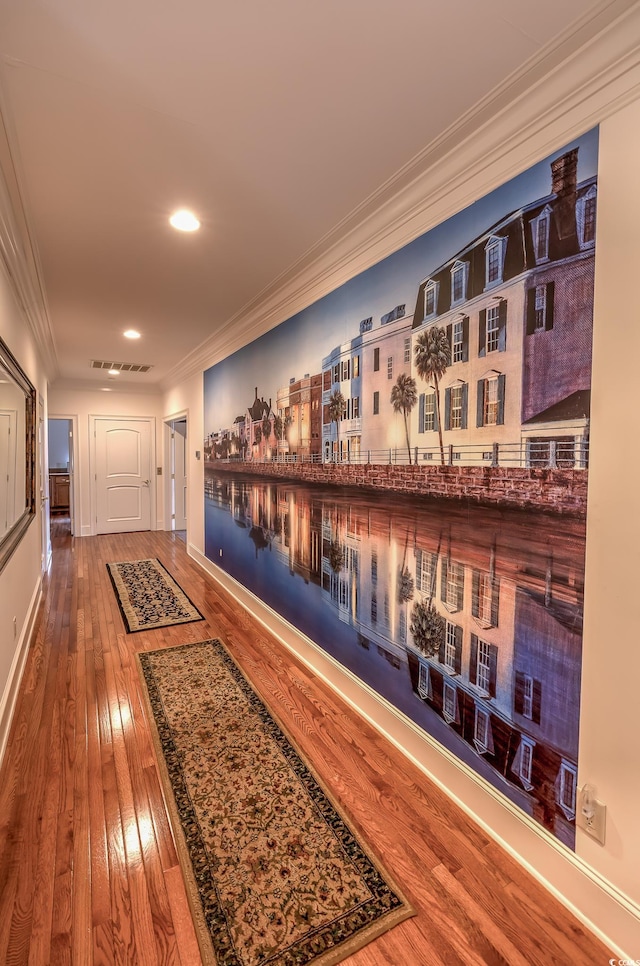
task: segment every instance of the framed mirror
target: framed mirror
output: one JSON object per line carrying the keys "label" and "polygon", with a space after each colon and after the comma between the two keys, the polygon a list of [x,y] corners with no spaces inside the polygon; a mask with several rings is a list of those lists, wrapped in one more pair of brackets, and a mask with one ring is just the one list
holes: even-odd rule
{"label": "framed mirror", "polygon": [[2,339],[0,339],[0,572],[16,548],[35,515],[35,422],[36,390]]}

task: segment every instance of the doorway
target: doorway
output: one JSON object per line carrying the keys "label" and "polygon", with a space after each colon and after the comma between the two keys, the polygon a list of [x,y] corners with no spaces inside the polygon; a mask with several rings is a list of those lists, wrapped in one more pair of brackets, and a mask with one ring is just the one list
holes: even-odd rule
{"label": "doorway", "polygon": [[50,416],[47,421],[48,481],[50,523],[69,528],[70,534],[74,535],[74,420],[69,417]]}
{"label": "doorway", "polygon": [[188,422],[186,415],[180,415],[165,422],[166,439],[165,439],[169,465],[168,484],[166,488],[166,502],[168,521],[167,529],[173,531],[177,537],[186,542],[188,494],[187,471],[188,464],[187,455]]}

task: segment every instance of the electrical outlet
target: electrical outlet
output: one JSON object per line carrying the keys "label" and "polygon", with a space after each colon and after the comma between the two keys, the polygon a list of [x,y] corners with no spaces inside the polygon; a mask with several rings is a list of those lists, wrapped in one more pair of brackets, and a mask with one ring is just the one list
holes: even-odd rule
{"label": "electrical outlet", "polygon": [[219,556],[222,557],[223,555],[223,551],[221,547],[219,550]]}
{"label": "electrical outlet", "polygon": [[606,806],[595,798],[595,790],[592,786],[584,785],[579,791],[576,818],[577,826],[583,830],[603,846],[605,841]]}

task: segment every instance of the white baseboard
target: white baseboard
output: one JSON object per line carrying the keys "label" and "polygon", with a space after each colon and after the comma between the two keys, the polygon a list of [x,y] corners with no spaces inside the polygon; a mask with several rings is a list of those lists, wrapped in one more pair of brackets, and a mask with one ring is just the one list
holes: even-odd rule
{"label": "white baseboard", "polygon": [[309,668],[415,764],[491,837],[564,905],[621,960],[640,957],[640,907],[475,772],[433,739],[404,715],[238,582],[210,561],[192,544],[188,544],[188,553],[200,566]]}
{"label": "white baseboard", "polygon": [[20,685],[26,664],[29,647],[42,594],[42,582],[39,577],[30,602],[28,611],[14,655],[4,692],[0,701],[0,766],[3,761]]}

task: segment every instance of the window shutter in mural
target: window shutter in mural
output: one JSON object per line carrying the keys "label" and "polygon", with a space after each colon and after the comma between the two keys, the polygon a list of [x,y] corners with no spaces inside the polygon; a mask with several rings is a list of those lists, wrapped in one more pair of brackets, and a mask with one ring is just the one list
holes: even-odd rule
{"label": "window shutter in mural", "polygon": [[471,634],[471,643],[469,669],[469,679],[471,684],[475,685],[477,678],[477,668],[478,646],[478,638],[476,634]]}
{"label": "window shutter in mural", "polygon": [[461,422],[461,428],[466,429],[467,427],[468,419],[467,415],[468,411],[468,383],[464,383],[462,386],[462,399]]}
{"label": "window shutter in mural", "polygon": [[477,383],[477,401],[476,424],[477,427],[482,427],[484,424],[484,398],[486,379],[480,379]]}
{"label": "window shutter in mural", "polygon": [[490,645],[489,650],[489,693],[491,697],[496,697],[498,649],[496,645]]}
{"label": "window shutter in mural", "polygon": [[498,351],[502,352],[506,350],[507,326],[507,301],[503,299],[499,305],[499,317],[498,322],[499,326],[498,343]]}
{"label": "window shutter in mural", "polygon": [[491,623],[493,627],[498,627],[499,607],[499,594],[500,582],[499,578],[495,578],[492,582],[491,611]]}
{"label": "window shutter in mural", "polygon": [[479,338],[478,353],[479,357],[484,357],[486,354],[486,316],[487,314],[486,309],[482,309],[479,314],[479,333],[478,331]]}
{"label": "window shutter in mural", "polygon": [[506,378],[505,374],[500,374],[498,377],[498,391],[497,414],[496,421],[498,425],[504,425],[505,413],[505,386]]}
{"label": "window shutter in mural", "polygon": [[454,668],[456,674],[461,674],[462,668],[462,652],[463,632],[463,628],[456,625],[455,630],[455,655]]}

